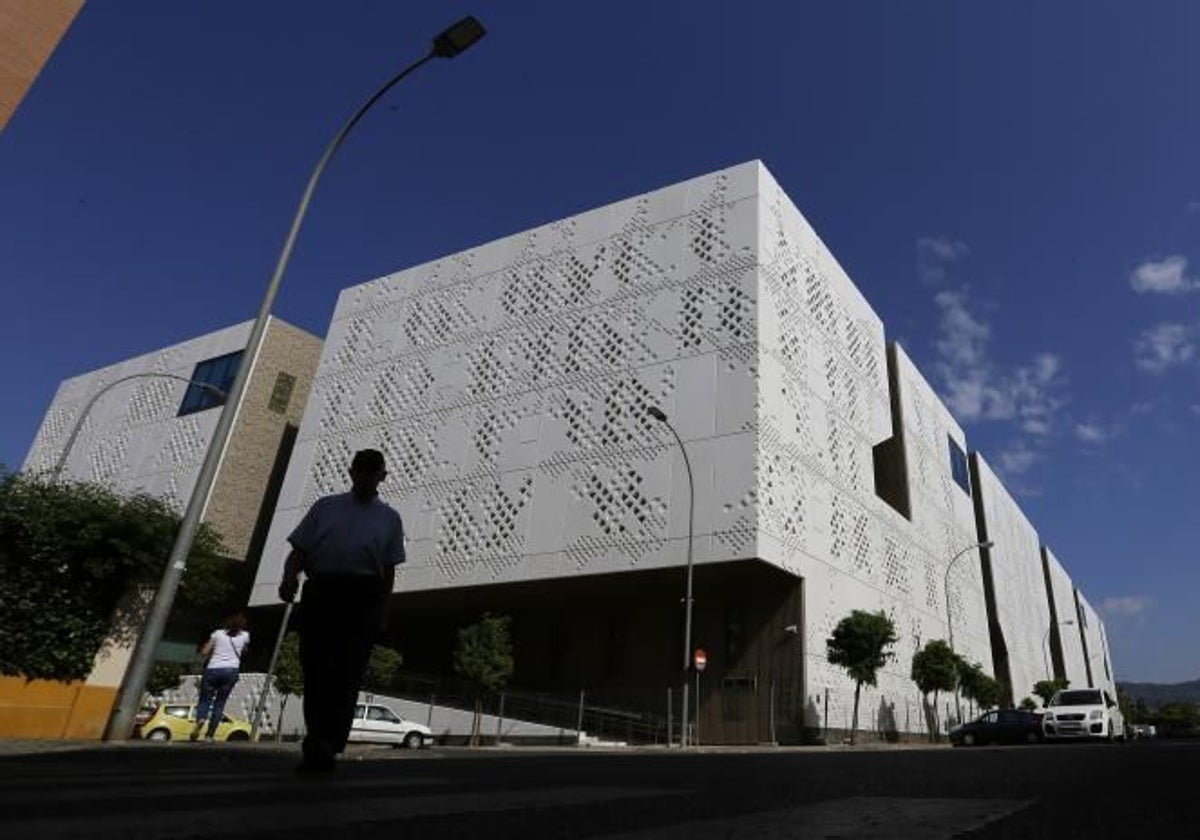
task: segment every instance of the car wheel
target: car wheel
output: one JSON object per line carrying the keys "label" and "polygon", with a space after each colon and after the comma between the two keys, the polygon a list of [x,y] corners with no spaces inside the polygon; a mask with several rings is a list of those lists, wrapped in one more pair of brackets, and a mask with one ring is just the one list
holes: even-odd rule
{"label": "car wheel", "polygon": [[168,729],[159,727],[154,729],[146,736],[147,740],[158,741],[167,741],[171,740],[171,734]]}
{"label": "car wheel", "polygon": [[404,737],[403,744],[406,749],[418,749],[422,747],[424,739],[420,732],[410,732]]}
{"label": "car wheel", "polygon": [[243,731],[239,730],[230,733],[226,740],[230,742],[245,742],[249,740],[249,734]]}
{"label": "car wheel", "polygon": [[976,743],[976,738],[974,734],[970,733],[965,733],[962,738],[962,742],[964,746],[974,746]]}
{"label": "car wheel", "polygon": [[1031,731],[1026,734],[1026,742],[1030,744],[1034,744],[1038,743],[1042,740],[1040,735],[1037,732]]}

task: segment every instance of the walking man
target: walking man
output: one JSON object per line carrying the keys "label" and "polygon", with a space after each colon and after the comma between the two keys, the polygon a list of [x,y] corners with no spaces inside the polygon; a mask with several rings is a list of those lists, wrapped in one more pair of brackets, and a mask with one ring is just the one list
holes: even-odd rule
{"label": "walking man", "polygon": [[305,573],[299,621],[300,657],[304,678],[303,708],[307,732],[303,745],[303,759],[296,769],[302,772],[331,772],[336,755],[345,749],[364,670],[378,632],[385,627],[388,602],[394,584],[395,566],[405,561],[403,525],[399,514],[379,498],[376,490],[386,476],[383,453],[371,448],[356,452],[350,466],[351,492],[319,498],[288,538],[292,548],[285,564],[279,588],[280,600],[291,601],[297,593],[299,572]]}

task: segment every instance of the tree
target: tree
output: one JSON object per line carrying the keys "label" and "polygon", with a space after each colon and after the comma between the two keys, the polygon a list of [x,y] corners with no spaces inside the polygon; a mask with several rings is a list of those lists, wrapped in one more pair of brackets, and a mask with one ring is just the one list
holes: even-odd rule
{"label": "tree", "polygon": [[145,686],[145,692],[152,696],[160,695],[167,691],[177,689],[183,676],[189,669],[186,663],[159,661],[153,664]]}
{"label": "tree", "polygon": [[862,684],[875,687],[878,670],[892,658],[893,654],[887,649],[898,640],[893,621],[882,611],[873,613],[861,610],[855,610],[840,621],[827,641],[827,658],[831,664],[843,666],[855,684],[855,691],[850,744],[856,743],[859,703]]}
{"label": "tree", "polygon": [[479,622],[458,630],[458,644],[454,656],[454,670],[471,683],[475,691],[474,712],[470,743],[473,747],[479,743],[483,693],[501,690],[512,676],[515,665],[510,634],[511,618],[486,612]]}
{"label": "tree", "polygon": [[1028,711],[1035,711],[1038,707],[1037,702],[1031,697],[1027,696],[1020,701],[1019,708]]}
{"label": "tree", "polygon": [[273,677],[273,684],[280,696],[280,703],[275,728],[275,740],[280,741],[282,737],[282,723],[287,701],[291,695],[304,696],[303,671],[299,655],[299,635],[293,631],[286,635],[280,647]]}
{"label": "tree", "polygon": [[[144,495],[122,496],[101,485],[0,472],[0,604],[0,674],[55,680],[74,680],[86,677],[104,641],[130,642],[141,627],[141,604],[135,593],[157,585],[181,520],[165,501]],[[180,603],[199,605],[219,603],[232,589],[222,570],[230,564],[221,557],[220,535],[204,524],[199,528],[179,594]]]}
{"label": "tree", "polygon": [[[911,677],[918,687],[925,699],[927,710],[927,718],[930,722],[929,733],[931,740],[937,740],[940,729],[937,705],[939,691],[953,691],[958,684],[958,658],[945,640],[931,640],[920,650],[914,653],[911,669]],[[932,708],[928,703],[928,695],[933,692]]]}
{"label": "tree", "polygon": [[1125,688],[1118,687],[1117,692],[1117,701],[1124,720],[1128,724],[1132,724],[1137,722],[1134,713],[1133,701],[1129,692]]}
{"label": "tree", "polygon": [[1068,688],[1070,684],[1068,680],[1055,678],[1057,679],[1037,681],[1033,687],[1033,694],[1041,698],[1043,707],[1048,706],[1053,696],[1059,691]]}
{"label": "tree", "polygon": [[364,673],[364,686],[374,690],[386,690],[394,684],[403,662],[402,654],[393,648],[380,645],[374,645]]}
{"label": "tree", "polygon": [[982,666],[978,663],[970,663],[959,657],[957,663],[958,675],[962,696],[972,701],[981,709],[987,709],[997,706],[1000,702],[1002,690],[1000,683],[984,672]]}

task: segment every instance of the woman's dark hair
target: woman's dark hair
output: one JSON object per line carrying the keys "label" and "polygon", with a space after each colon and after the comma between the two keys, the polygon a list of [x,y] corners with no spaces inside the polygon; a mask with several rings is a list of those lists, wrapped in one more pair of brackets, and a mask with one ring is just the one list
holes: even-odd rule
{"label": "woman's dark hair", "polygon": [[229,636],[236,636],[245,631],[247,624],[246,618],[241,612],[231,614],[227,617],[224,623],[224,629]]}

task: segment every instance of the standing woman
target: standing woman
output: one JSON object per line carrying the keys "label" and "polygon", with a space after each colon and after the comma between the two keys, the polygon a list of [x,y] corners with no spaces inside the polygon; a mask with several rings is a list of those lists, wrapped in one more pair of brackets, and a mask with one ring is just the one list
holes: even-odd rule
{"label": "standing woman", "polygon": [[249,634],[246,629],[246,619],[240,612],[227,617],[223,627],[214,631],[201,650],[201,655],[207,659],[201,682],[200,693],[196,711],[196,724],[190,735],[192,741],[196,741],[207,719],[208,725],[205,740],[210,742],[214,740],[214,734],[221,721],[228,696],[238,680],[242,656],[249,644]]}

